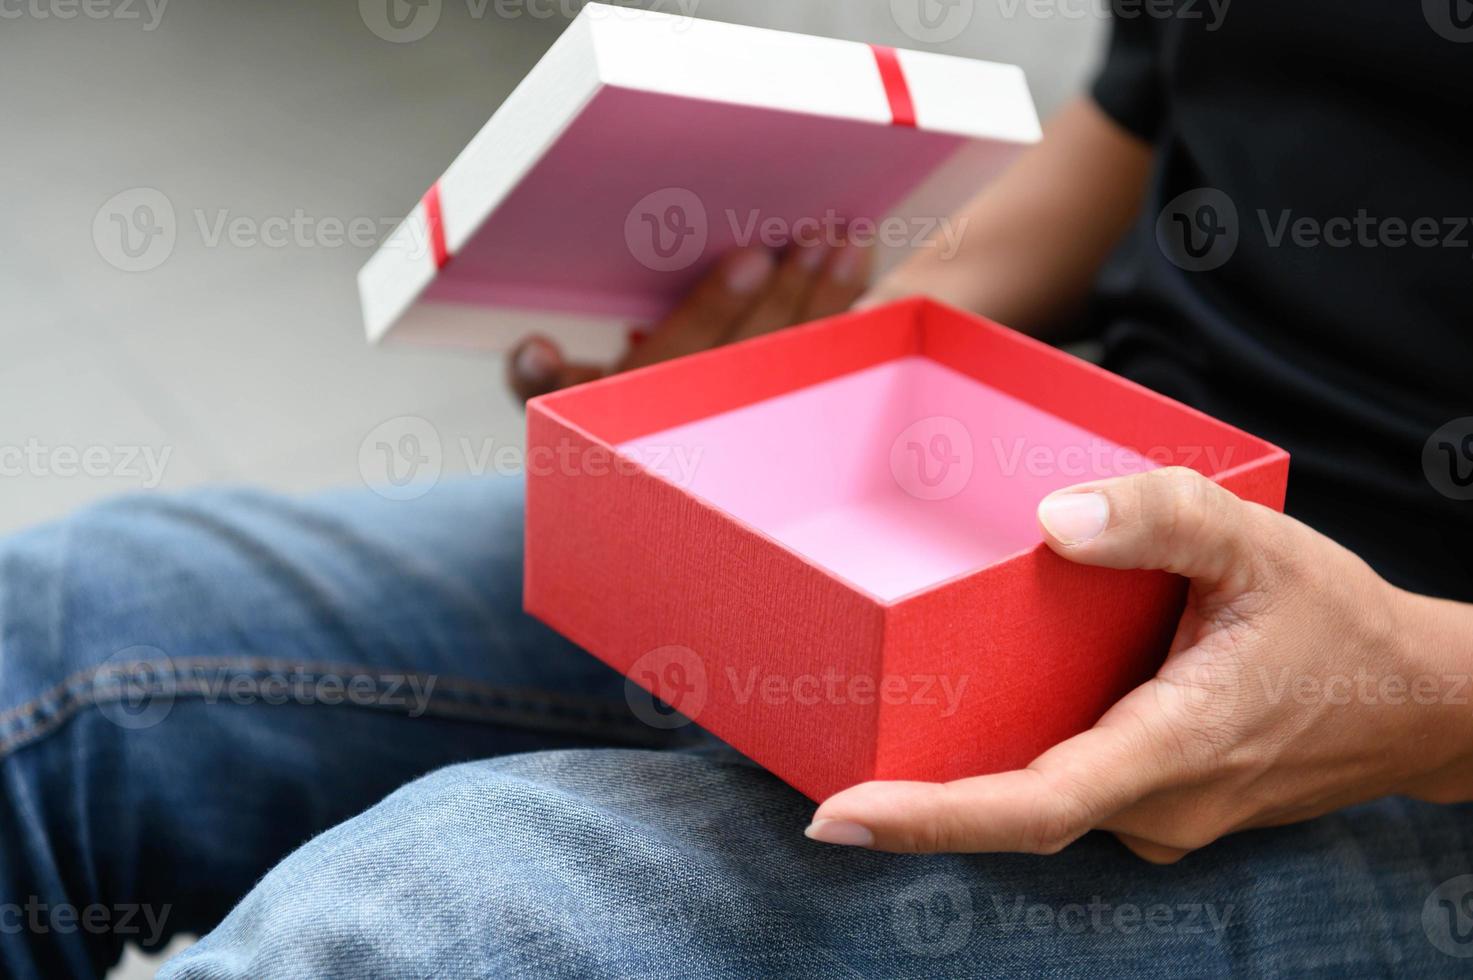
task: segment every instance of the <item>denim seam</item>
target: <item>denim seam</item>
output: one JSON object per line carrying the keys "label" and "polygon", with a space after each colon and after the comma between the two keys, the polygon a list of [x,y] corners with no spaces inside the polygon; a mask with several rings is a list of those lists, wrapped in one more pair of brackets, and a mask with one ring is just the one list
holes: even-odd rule
{"label": "denim seam", "polygon": [[134,671],[140,667],[165,667],[175,673],[212,667],[234,668],[256,673],[289,672],[318,675],[370,674],[434,677],[436,689],[447,688],[463,692],[470,696],[515,697],[562,703],[575,709],[593,704],[612,705],[616,702],[533,688],[523,688],[495,685],[468,678],[446,677],[436,674],[363,664],[307,661],[253,656],[216,656],[207,657],[150,659],[140,658],[113,665],[102,664],[79,670],[30,701],[0,713],[0,727],[17,717],[34,712],[39,703],[92,680],[104,670],[120,673]]}
{"label": "denim seam", "polygon": [[[241,676],[283,674],[309,681],[327,676],[350,675],[372,679],[375,693],[382,693],[387,686],[383,675],[394,674],[394,680],[434,677],[434,692],[407,707],[435,717],[488,722],[516,722],[546,727],[550,721],[588,735],[616,734],[642,742],[658,741],[658,735],[634,718],[621,717],[626,709],[619,702],[575,697],[543,689],[500,687],[466,678],[448,678],[412,671],[400,671],[368,665],[312,664],[256,658],[194,658],[161,667],[157,661],[139,660],[123,664],[101,665],[77,672],[31,700],[0,714],[0,733],[13,728],[9,735],[0,734],[0,759],[17,748],[40,739],[87,708],[121,700],[122,684],[115,684],[114,697],[101,697],[97,677],[104,672],[121,677],[146,666],[157,682],[140,692],[153,696],[206,696],[213,692],[205,680],[192,675],[209,666],[228,671],[228,679],[221,677],[214,693]],[[344,691],[344,702],[326,707],[366,707],[397,711],[400,706],[354,703]],[[280,707],[258,698],[252,703]],[[162,684],[169,677],[168,690]]]}

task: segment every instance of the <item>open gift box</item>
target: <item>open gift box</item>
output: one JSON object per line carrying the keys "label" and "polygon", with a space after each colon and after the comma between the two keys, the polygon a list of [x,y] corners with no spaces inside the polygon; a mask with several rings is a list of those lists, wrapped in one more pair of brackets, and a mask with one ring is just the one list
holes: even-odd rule
{"label": "open gift box", "polygon": [[1249,501],[1282,508],[1289,456],[1278,448],[1007,328],[930,301],[913,300],[827,320],[545,396],[528,405],[526,609],[815,800],[867,779],[945,780],[1024,766],[1046,748],[1092,725],[1113,702],[1152,673],[1166,651],[1183,599],[1185,581],[1170,574],[1090,568],[1066,562],[1044,547],[1034,512],[1041,497],[1062,487],[1165,465],[1191,466]]}

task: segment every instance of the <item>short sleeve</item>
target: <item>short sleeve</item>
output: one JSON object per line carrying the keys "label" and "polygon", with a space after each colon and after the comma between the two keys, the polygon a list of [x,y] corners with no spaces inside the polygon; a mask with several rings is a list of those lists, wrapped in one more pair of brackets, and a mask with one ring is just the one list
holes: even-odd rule
{"label": "short sleeve", "polygon": [[1154,19],[1143,12],[1140,5],[1126,2],[1123,9],[1121,0],[1112,3],[1111,35],[1104,64],[1094,81],[1091,91],[1093,98],[1103,111],[1125,129],[1148,141],[1154,141],[1161,125],[1165,104],[1159,60],[1159,34]]}

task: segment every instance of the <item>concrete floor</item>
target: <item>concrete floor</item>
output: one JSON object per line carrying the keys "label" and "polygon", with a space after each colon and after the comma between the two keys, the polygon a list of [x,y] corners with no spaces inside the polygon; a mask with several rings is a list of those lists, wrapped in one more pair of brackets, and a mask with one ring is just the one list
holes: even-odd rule
{"label": "concrete floor", "polygon": [[[430,0],[441,13],[433,30],[415,43],[390,43],[366,27],[374,3],[198,0],[89,4],[90,16],[57,0],[33,0],[0,26],[1,117],[4,219],[0,226],[0,452],[17,447],[0,464],[0,533],[58,516],[101,495],[231,480],[301,490],[359,481],[359,448],[369,431],[402,415],[421,416],[445,438],[520,442],[521,414],[502,388],[496,359],[403,349],[376,351],[363,343],[353,276],[371,249],[309,239],[280,247],[212,240],[211,229],[224,219],[380,220],[404,214],[559,32],[576,0]],[[1099,43],[1102,26],[1090,4],[955,3],[955,30],[919,31],[905,0],[650,0],[642,5],[724,19],[1011,61],[1027,68],[1041,110],[1049,110],[1078,88]],[[125,271],[107,203],[122,192],[173,208],[178,234],[168,258],[147,271]],[[122,974],[133,980],[152,975],[152,962],[133,957]],[[139,463],[163,463],[158,481]]]}

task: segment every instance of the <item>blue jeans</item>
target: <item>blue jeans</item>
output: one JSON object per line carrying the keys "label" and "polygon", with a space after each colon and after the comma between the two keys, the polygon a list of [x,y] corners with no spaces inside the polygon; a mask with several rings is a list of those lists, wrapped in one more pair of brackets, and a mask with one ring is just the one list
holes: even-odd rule
{"label": "blue jeans", "polygon": [[390,502],[359,491],[299,502],[240,490],[121,499],[0,544],[0,972],[9,977],[98,976],[131,940],[155,948],[180,931],[207,935],[163,969],[164,978],[634,976],[1087,976],[1466,975],[1473,961],[1473,810],[1389,799],[1296,827],[1234,836],[1168,869],[1142,864],[1106,835],[1091,835],[1058,856],[896,856],[826,847],[801,836],[812,804],[695,729],[646,725],[632,709],[621,679],[520,612],[520,495],[510,481],[446,483],[416,502]]}

